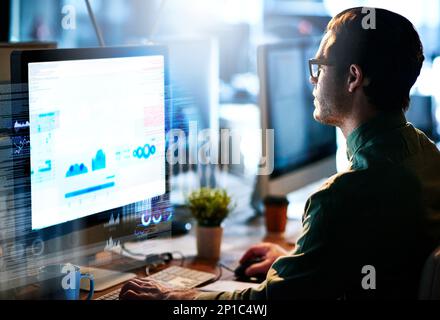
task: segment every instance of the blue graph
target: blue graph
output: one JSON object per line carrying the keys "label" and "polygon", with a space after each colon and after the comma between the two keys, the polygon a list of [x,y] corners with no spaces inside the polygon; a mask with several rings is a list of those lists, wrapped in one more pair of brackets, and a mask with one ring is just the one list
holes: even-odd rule
{"label": "blue graph", "polygon": [[52,170],[52,164],[51,160],[47,160],[46,163],[45,161],[46,167],[40,168],[38,171],[41,173],[48,172]]}
{"label": "blue graph", "polygon": [[92,193],[110,188],[114,187],[115,186],[115,182],[111,182],[104,184],[95,186],[80,190],[72,192],[65,194],[65,198],[67,199],[76,197],[90,193]]}
{"label": "blue graph", "polygon": [[16,132],[17,132],[24,128],[29,128],[30,126],[30,125],[29,121],[23,122],[16,121],[14,125],[14,128]]}
{"label": "blue graph", "polygon": [[92,170],[94,171],[101,170],[106,168],[106,156],[103,150],[99,150],[96,155],[96,157],[92,159]]}
{"label": "blue graph", "polygon": [[88,173],[88,171],[87,167],[83,164],[76,164],[71,166],[66,174],[66,176],[67,178],[76,176]]}

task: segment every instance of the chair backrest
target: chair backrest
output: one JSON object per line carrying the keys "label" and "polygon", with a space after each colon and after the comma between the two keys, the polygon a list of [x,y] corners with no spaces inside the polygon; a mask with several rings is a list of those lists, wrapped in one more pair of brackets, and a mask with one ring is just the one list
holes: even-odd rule
{"label": "chair backrest", "polygon": [[419,291],[419,299],[426,300],[440,300],[440,247],[438,247],[428,258],[423,269],[421,279]]}

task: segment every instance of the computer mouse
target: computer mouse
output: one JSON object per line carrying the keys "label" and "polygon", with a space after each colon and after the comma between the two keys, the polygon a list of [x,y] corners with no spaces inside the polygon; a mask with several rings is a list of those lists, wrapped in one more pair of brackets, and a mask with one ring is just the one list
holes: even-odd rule
{"label": "computer mouse", "polygon": [[260,282],[264,280],[266,276],[264,274],[252,277],[247,276],[245,272],[247,268],[256,263],[262,262],[265,259],[259,258],[252,258],[254,259],[249,259],[244,262],[237,267],[234,271],[235,276],[238,280],[247,281],[256,281]]}

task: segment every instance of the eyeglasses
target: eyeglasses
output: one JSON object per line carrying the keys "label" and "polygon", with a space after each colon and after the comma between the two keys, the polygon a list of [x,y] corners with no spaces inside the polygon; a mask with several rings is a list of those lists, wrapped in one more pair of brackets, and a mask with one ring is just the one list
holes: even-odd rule
{"label": "eyeglasses", "polygon": [[332,64],[327,61],[326,61],[323,59],[310,59],[309,62],[309,66],[310,74],[313,79],[317,81],[321,71],[321,66],[324,65],[331,66]]}

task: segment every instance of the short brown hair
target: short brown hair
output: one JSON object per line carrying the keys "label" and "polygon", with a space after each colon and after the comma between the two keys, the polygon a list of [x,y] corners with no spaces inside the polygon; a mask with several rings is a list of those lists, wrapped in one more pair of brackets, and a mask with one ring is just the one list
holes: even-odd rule
{"label": "short brown hair", "polygon": [[332,33],[333,40],[331,45],[328,49],[328,58],[334,60],[340,76],[346,76],[350,64],[356,64],[360,66],[366,78],[371,81],[363,88],[371,104],[382,110],[407,110],[410,102],[410,90],[419,76],[424,59],[423,47],[418,34],[411,22],[403,16],[384,9],[375,9],[375,28],[363,28],[367,13],[362,12],[362,6],[343,11],[332,19],[327,26],[327,31]]}

